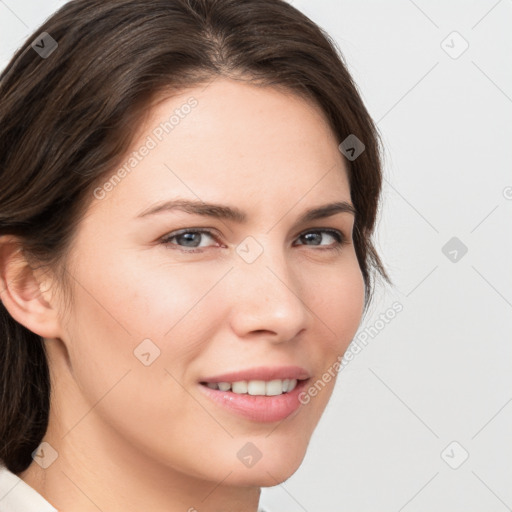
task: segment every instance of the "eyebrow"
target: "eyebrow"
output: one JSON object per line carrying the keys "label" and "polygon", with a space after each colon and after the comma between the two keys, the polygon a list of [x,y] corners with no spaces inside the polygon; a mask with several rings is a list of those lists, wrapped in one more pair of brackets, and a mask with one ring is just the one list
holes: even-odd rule
{"label": "eyebrow", "polygon": [[[212,203],[206,203],[202,201],[178,199],[158,203],[148,208],[137,215],[137,218],[142,218],[158,214],[175,210],[179,210],[188,213],[220,219],[226,219],[241,224],[246,223],[248,219],[247,213],[235,207]],[[317,219],[329,217],[339,213],[349,213],[356,216],[356,209],[351,203],[344,201],[338,201],[312,208],[305,211],[298,220],[298,223],[306,223]]]}

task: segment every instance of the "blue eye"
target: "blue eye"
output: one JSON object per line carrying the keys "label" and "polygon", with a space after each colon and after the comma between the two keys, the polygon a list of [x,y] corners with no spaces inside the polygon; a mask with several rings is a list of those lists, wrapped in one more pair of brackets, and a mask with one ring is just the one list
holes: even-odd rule
{"label": "blue eye", "polygon": [[[184,229],[177,232],[170,233],[160,240],[161,244],[170,248],[177,248],[183,252],[193,253],[198,252],[204,252],[198,247],[208,247],[204,245],[201,245],[201,241],[204,236],[208,237],[214,240],[216,239],[215,235],[209,230],[205,229]],[[311,244],[305,244],[308,245],[323,247],[323,250],[340,250],[343,245],[349,243],[341,231],[332,229],[318,229],[306,231],[299,235],[298,240],[302,240],[306,242],[314,242]],[[334,243],[326,244],[321,243],[325,233],[335,240]],[[190,249],[181,249],[181,247],[187,247]],[[172,242],[173,240],[177,243]]]}
{"label": "blue eye", "polygon": [[[309,240],[314,242],[313,245],[320,245],[320,243],[315,243],[320,241],[321,235],[322,234],[326,233],[330,236],[335,239],[334,244],[328,244],[328,246],[333,245],[337,247],[344,244],[345,240],[344,235],[339,231],[330,229],[328,230],[324,229],[319,230],[315,230],[306,232],[300,235],[299,238]],[[310,235],[315,235],[311,238]]]}
{"label": "blue eye", "polygon": [[[173,233],[168,235],[162,239],[162,243],[167,246],[168,245],[176,245],[180,246],[179,244],[171,243],[171,240],[177,239],[175,240],[186,244],[181,247],[185,247],[195,248],[199,247],[198,243],[205,234],[211,238],[214,238],[213,234],[207,230],[187,229],[189,230],[183,230],[179,232]],[[200,251],[183,251],[186,252],[202,252]]]}

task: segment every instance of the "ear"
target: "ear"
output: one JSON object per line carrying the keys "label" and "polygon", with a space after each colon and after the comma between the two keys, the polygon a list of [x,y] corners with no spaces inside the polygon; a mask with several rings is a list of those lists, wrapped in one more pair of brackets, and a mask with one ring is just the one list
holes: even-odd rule
{"label": "ear", "polygon": [[56,307],[57,303],[55,299],[54,294],[50,293],[50,288],[53,284],[48,277],[44,278],[42,273],[34,271],[26,259],[20,241],[13,236],[0,236],[0,297],[3,304],[11,316],[18,322],[34,333],[45,338],[61,338],[61,329]]}

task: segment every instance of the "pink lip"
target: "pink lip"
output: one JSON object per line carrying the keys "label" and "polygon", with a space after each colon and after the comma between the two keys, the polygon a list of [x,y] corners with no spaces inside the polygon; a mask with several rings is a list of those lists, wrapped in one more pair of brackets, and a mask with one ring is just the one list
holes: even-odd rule
{"label": "pink lip", "polygon": [[278,379],[293,379],[302,380],[310,378],[310,373],[302,367],[296,366],[292,366],[266,367],[262,366],[260,367],[254,367],[249,369],[232,372],[201,379],[200,382],[218,383],[219,382],[238,382],[236,381],[263,380],[268,381]]}
{"label": "pink lip", "polygon": [[[254,421],[268,423],[275,422],[283,420],[296,411],[300,406],[299,395],[308,384],[309,379],[298,381],[297,386],[290,392],[274,396],[261,396],[245,394],[237,394],[230,391],[222,391],[209,388],[205,385],[199,384],[200,390],[217,404],[237,414]],[[228,382],[236,382],[236,380],[225,380]],[[271,380],[268,377],[261,380]],[[230,378],[235,374],[229,374]]]}

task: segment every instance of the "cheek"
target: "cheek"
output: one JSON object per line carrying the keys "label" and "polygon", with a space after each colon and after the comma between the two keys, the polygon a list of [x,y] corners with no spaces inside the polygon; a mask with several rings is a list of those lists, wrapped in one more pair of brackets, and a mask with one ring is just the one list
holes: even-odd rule
{"label": "cheek", "polygon": [[360,323],[364,309],[365,289],[364,281],[358,265],[357,269],[344,280],[339,291],[339,301],[340,307],[337,312],[339,320],[338,327],[345,337],[350,342],[356,333]]}
{"label": "cheek", "polygon": [[[187,295],[178,278],[166,291],[166,283],[146,281],[141,275],[139,281],[123,277],[131,274],[117,271],[90,282],[83,273],[79,279],[85,284],[75,290],[75,305],[68,332],[68,340],[73,376],[85,401],[72,405],[74,418],[70,422],[88,428],[100,417],[102,424],[109,424],[122,438],[142,447],[148,453],[157,446],[155,439],[162,440],[154,456],[175,448],[164,445],[170,437],[183,438],[182,423],[190,423],[188,419],[192,414],[201,415],[199,407],[190,401],[179,382],[183,382],[187,366],[195,354],[184,341],[190,334],[188,319],[193,316],[195,309],[186,314],[201,295],[190,291]],[[143,353],[138,346],[143,346],[151,361],[148,366],[143,363]],[[176,325],[166,337],[162,335]],[[171,456],[173,460],[178,458],[178,453]],[[183,422],[177,422],[175,418],[182,418]],[[94,414],[87,414],[93,408]]]}
{"label": "cheek", "polygon": [[169,335],[182,322],[188,322],[197,305],[224,273],[225,269],[207,272],[198,266],[191,267],[162,264],[161,260],[149,263],[142,258],[125,258],[120,261],[113,261],[102,267],[112,269],[107,271],[85,268],[81,269],[79,280],[86,284],[87,294],[82,287],[77,287],[78,305],[75,315],[87,330],[103,330],[107,337],[113,332],[119,331],[123,337],[133,342],[147,338],[161,339]]}
{"label": "cheek", "polygon": [[[205,337],[205,330],[211,329],[219,314],[207,296],[209,291],[225,272],[223,268],[205,275],[200,270],[173,268],[161,264],[145,265],[135,258],[123,258],[117,262],[113,261],[98,268],[83,266],[75,271],[77,282],[74,292],[74,307],[68,329],[70,356],[76,379],[81,381],[89,394],[89,398],[99,397],[130,369],[135,370],[145,369],[146,374],[158,372],[168,379],[167,368],[181,382],[185,376],[188,365],[202,348],[201,344]],[[146,367],[139,358],[149,351],[152,363]],[[154,382],[156,390],[160,382]]]}
{"label": "cheek", "polygon": [[[365,289],[363,277],[355,257],[337,270],[331,268],[326,272],[317,275],[317,285],[314,289],[310,286],[307,290],[308,298],[305,302],[312,311],[315,319],[315,327],[312,333],[314,343],[309,342],[308,347],[304,347],[304,352],[310,353],[311,360],[316,368],[321,369],[305,391],[304,402],[306,407],[317,411],[308,418],[315,425],[326,406],[333,391],[338,375],[339,364],[347,348],[354,337],[359,326],[364,308]],[[307,281],[312,284],[312,279]]]}
{"label": "cheek", "polygon": [[317,317],[319,326],[326,334],[324,338],[323,351],[332,358],[343,353],[357,332],[362,316],[364,308],[365,290],[363,277],[358,264],[351,262],[339,271],[332,270],[322,280],[323,288],[309,291],[313,311]]}
{"label": "cheek", "polygon": [[303,392],[301,400],[308,413],[303,417],[310,432],[315,428],[332,395],[339,374],[340,362],[347,348],[354,337],[359,326],[364,308],[364,281],[357,261],[356,264],[347,266],[339,272],[331,272],[329,278],[323,280],[324,287],[321,291],[311,292],[311,308],[316,316],[315,343],[309,346],[311,360],[315,362],[315,367],[321,369]]}

